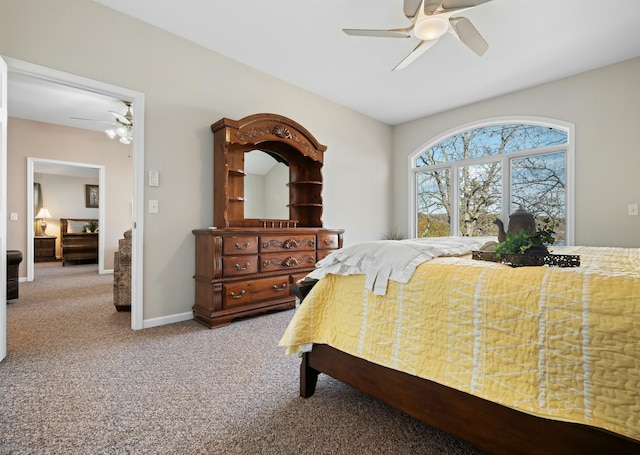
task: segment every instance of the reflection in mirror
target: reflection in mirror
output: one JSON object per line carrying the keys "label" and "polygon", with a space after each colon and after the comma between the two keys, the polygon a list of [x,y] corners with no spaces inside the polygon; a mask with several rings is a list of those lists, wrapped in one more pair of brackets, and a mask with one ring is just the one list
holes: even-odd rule
{"label": "reflection in mirror", "polygon": [[278,161],[268,154],[259,150],[254,150],[244,154],[245,163],[244,194],[245,199],[244,210],[244,217],[256,219],[289,219],[289,190],[288,186],[289,180],[289,169],[287,165]]}

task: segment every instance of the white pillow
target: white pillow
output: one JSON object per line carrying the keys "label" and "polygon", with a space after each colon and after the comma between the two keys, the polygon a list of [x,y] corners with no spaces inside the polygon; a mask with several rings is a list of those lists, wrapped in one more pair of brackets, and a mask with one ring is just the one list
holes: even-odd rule
{"label": "white pillow", "polygon": [[67,228],[67,232],[70,233],[81,233],[85,232],[85,227],[87,223],[86,221],[78,221],[68,220]]}

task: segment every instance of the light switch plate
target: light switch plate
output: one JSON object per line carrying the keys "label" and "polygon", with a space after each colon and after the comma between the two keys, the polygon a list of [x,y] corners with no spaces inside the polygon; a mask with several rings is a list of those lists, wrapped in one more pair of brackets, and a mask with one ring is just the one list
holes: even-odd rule
{"label": "light switch plate", "polygon": [[158,171],[154,170],[150,170],[149,173],[148,181],[149,187],[158,187],[159,185],[159,175]]}
{"label": "light switch plate", "polygon": [[629,204],[628,207],[628,215],[631,216],[637,216],[638,214],[638,204]]}
{"label": "light switch plate", "polygon": [[158,200],[149,200],[148,203],[148,209],[149,213],[158,213]]}
{"label": "light switch plate", "polygon": [[17,221],[18,219],[18,213],[12,212],[10,214],[10,220],[13,221]]}

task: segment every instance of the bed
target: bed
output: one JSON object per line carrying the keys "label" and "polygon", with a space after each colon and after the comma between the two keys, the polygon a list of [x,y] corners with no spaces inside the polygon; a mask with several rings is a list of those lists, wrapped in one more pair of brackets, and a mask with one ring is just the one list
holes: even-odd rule
{"label": "bed", "polygon": [[[302,289],[310,288],[280,342],[291,353],[301,353],[300,396],[313,396],[318,375],[323,372],[415,417],[493,454],[529,453],[534,454],[640,453],[640,336],[640,249],[573,247],[554,247],[554,253],[580,255],[581,267],[511,267],[497,263],[472,260],[467,250],[447,255],[418,253],[414,259],[404,251],[394,255],[392,242],[376,243],[354,253],[345,249],[340,257],[318,262],[320,272],[299,284]],[[402,259],[387,267],[376,252]],[[466,244],[468,250],[478,245]]]}

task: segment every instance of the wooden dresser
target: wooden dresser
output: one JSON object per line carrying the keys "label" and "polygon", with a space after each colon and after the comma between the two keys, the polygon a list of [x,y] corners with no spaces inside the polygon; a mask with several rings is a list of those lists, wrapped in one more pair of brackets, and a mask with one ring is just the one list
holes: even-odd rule
{"label": "wooden dresser", "polygon": [[294,308],[295,298],[288,287],[303,277],[314,268],[316,262],[332,251],[342,246],[342,230],[310,228],[278,229],[228,229],[193,230],[196,237],[196,303],[193,308],[195,319],[211,328],[229,324],[232,319],[270,310]]}
{"label": "wooden dresser", "polygon": [[[343,245],[343,229],[324,229],[321,217],[323,212],[322,189],[323,185],[322,170],[325,146],[320,144],[307,130],[293,120],[274,114],[255,114],[236,121],[224,118],[211,125],[214,136],[214,220],[215,228],[194,230],[195,240],[195,303],[193,307],[194,319],[211,328],[229,324],[233,319],[269,311],[294,308],[295,298],[289,287],[314,269],[316,262]],[[254,152],[263,152],[265,158],[287,166],[288,172],[283,181],[273,181],[271,173],[259,173],[249,159]],[[272,207],[272,203],[279,202],[282,188],[288,191],[281,206]],[[256,190],[256,180],[266,182]],[[260,174],[261,178],[254,180],[254,174]]]}

